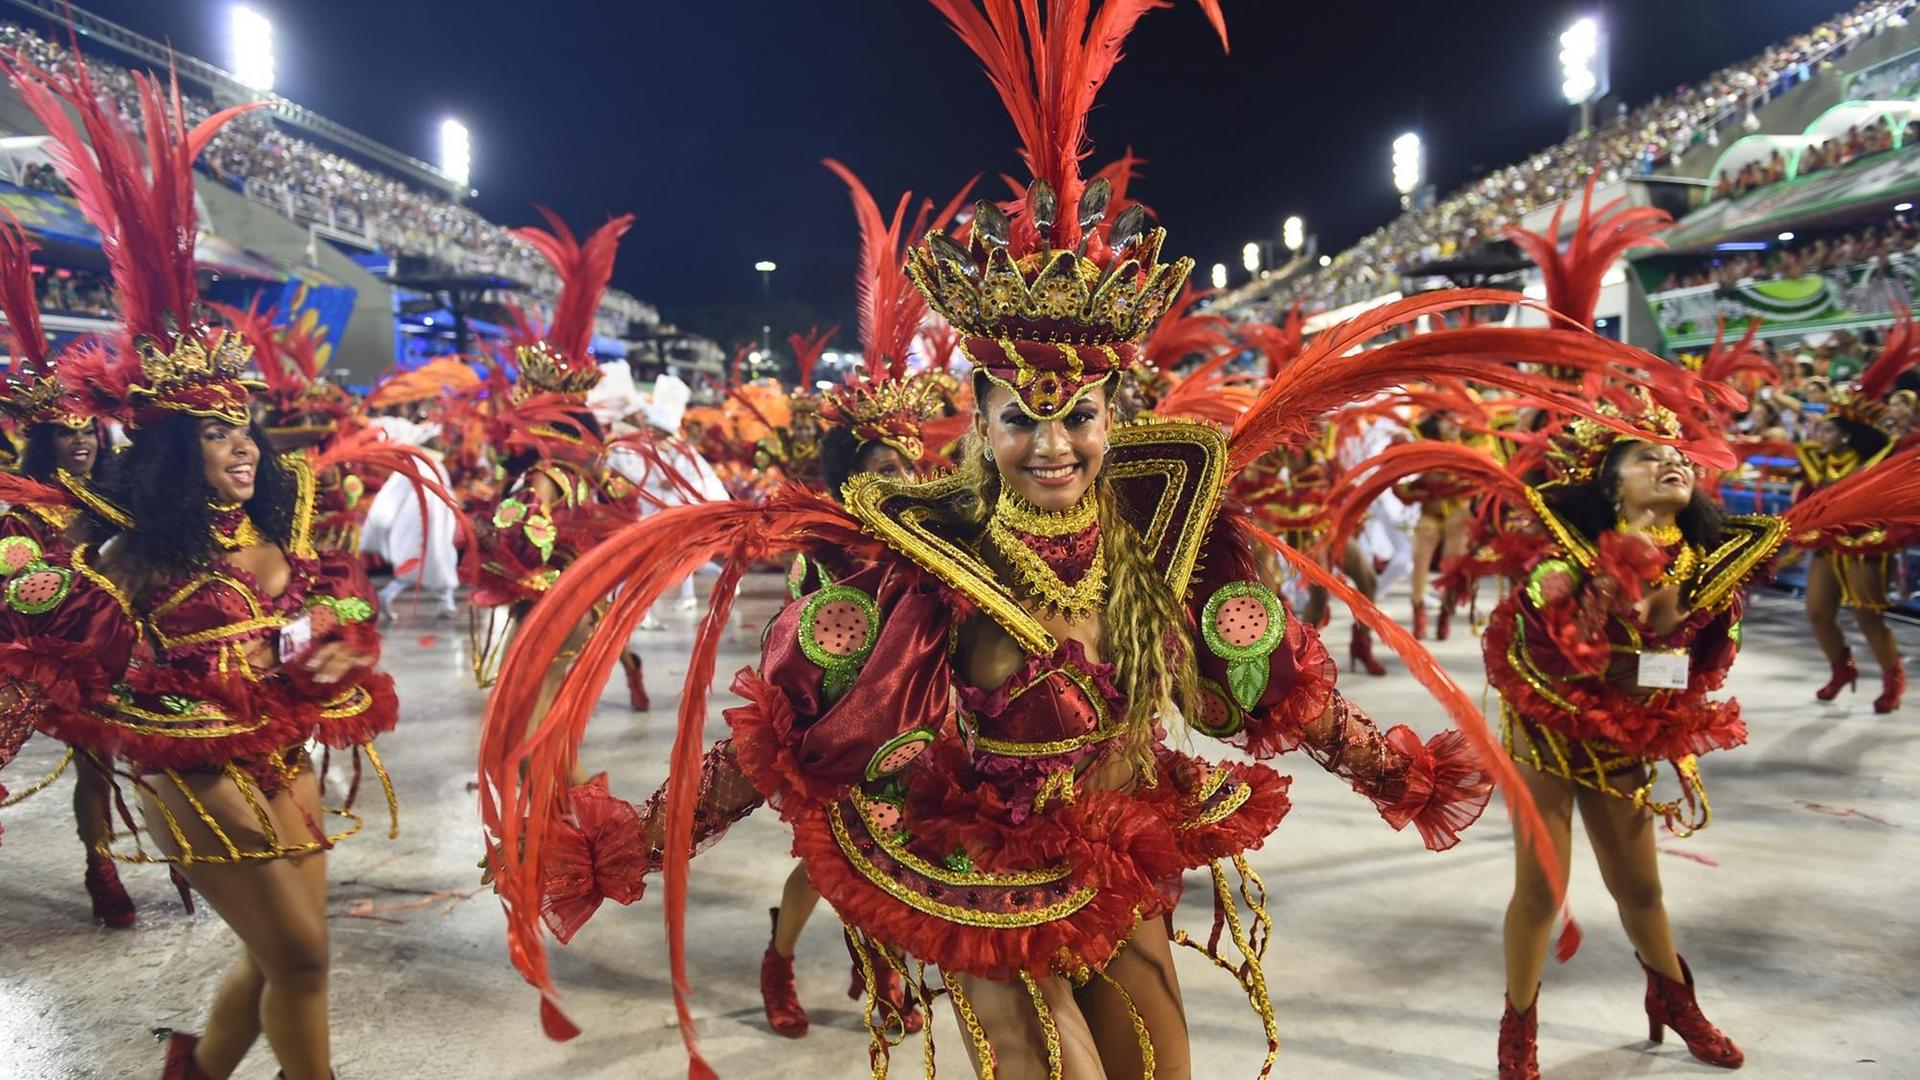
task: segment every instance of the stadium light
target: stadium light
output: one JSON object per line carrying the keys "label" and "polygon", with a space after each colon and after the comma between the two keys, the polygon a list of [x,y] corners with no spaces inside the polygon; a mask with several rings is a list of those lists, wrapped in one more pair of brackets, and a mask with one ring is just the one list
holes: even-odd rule
{"label": "stadium light", "polygon": [[1323,254],[1319,259],[1319,265],[1324,268],[1330,266],[1332,261],[1331,257]]}
{"label": "stadium light", "polygon": [[1408,132],[1395,139],[1392,145],[1392,176],[1394,185],[1402,197],[1403,206],[1409,204],[1412,193],[1419,188],[1423,180],[1424,168],[1424,153],[1422,141],[1417,133]]}
{"label": "stadium light", "polygon": [[275,74],[271,21],[246,5],[231,8],[229,22],[231,58],[230,62],[236,80],[256,93],[267,94],[274,88]]}
{"label": "stadium light", "polygon": [[1298,253],[1304,242],[1304,223],[1302,218],[1297,215],[1291,215],[1284,220],[1282,233],[1284,246],[1292,253]]}
{"label": "stadium light", "polygon": [[1592,104],[1607,93],[1609,86],[1605,33],[1596,19],[1585,16],[1560,35],[1559,59],[1563,74],[1562,91],[1566,102],[1581,107],[1581,126],[1584,131],[1592,127]]}
{"label": "stadium light", "polygon": [[1248,242],[1243,246],[1242,255],[1243,266],[1250,274],[1259,272],[1261,264],[1261,253],[1259,244],[1255,242]]}
{"label": "stadium light", "polygon": [[440,125],[440,170],[463,189],[470,184],[471,162],[471,144],[469,130],[460,122],[452,118],[445,118]]}
{"label": "stadium light", "polygon": [[777,265],[773,261],[767,260],[760,260],[753,265],[755,270],[762,273],[771,273],[777,270]]}
{"label": "stadium light", "polygon": [[1781,242],[1789,242],[1795,239],[1795,233],[1791,231],[1784,231],[1779,233],[1777,239]]}
{"label": "stadium light", "polygon": [[1228,267],[1223,263],[1214,263],[1211,269],[1211,283],[1213,288],[1217,290],[1226,288],[1228,279]]}
{"label": "stadium light", "polygon": [[1911,202],[1903,202],[1896,205],[1893,208],[1896,213],[1904,213],[1913,210],[1915,204]]}

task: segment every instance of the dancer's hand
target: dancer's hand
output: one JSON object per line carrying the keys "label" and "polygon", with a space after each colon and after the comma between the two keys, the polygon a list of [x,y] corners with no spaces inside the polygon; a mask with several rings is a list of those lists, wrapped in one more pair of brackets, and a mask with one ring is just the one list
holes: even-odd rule
{"label": "dancer's hand", "polygon": [[297,661],[315,683],[326,684],[337,682],[353,671],[371,666],[374,662],[374,655],[356,650],[344,642],[334,641],[319,645],[307,656]]}

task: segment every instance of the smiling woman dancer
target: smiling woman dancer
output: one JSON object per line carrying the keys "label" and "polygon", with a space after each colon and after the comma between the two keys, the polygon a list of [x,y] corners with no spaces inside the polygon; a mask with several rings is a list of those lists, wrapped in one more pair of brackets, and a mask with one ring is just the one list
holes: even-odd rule
{"label": "smiling woman dancer", "polygon": [[[0,628],[0,731],[39,730],[115,764],[115,778],[141,808],[151,841],[129,837],[119,859],[172,862],[231,927],[244,949],[215,996],[202,1039],[176,1032],[168,1045],[165,1077],[227,1077],[262,1033],[291,1080],[322,1080],[330,1075],[325,850],[361,825],[348,811],[322,808],[320,767],[306,752],[310,739],[364,759],[387,786],[371,741],[396,719],[391,680],[371,670],[379,649],[366,580],[352,556],[315,550],[312,540],[314,482],[305,458],[280,458],[249,419],[248,347],[235,335],[209,330],[200,317],[194,283],[193,153],[238,109],[219,114],[189,132],[158,85],[136,74],[145,139],[132,134],[78,64],[72,77],[47,73],[13,55],[6,66],[25,100],[53,135],[54,160],[105,241],[125,322],[125,336],[107,349],[65,359],[59,375],[91,413],[124,423],[133,438],[105,485],[96,489],[71,473],[32,494],[44,504],[85,508],[69,559],[8,561]],[[331,834],[321,824],[330,813],[352,819],[346,830]]]}
{"label": "smiling woman dancer", "polygon": [[[1086,111],[1140,8],[1102,6],[1087,25],[1028,25],[1017,7],[937,3],[984,62],[1021,125],[1035,177],[1013,212],[978,202],[963,240],[936,229],[908,253],[909,274],[974,360],[977,413],[960,472],[921,484],[860,476],[847,485],[847,508],[790,488],[757,505],[718,503],[672,509],[615,533],[556,581],[508,654],[483,735],[481,799],[516,963],[541,990],[549,1034],[577,1032],[556,1007],[541,938],[542,908],[563,892],[578,911],[608,895],[633,900],[646,870],[663,868],[671,962],[684,1037],[694,1046],[685,979],[686,863],[744,805],[713,757],[702,769],[706,690],[737,582],[752,561],[795,548],[841,551],[857,569],[782,611],[767,632],[761,665],[735,677],[729,759],[792,830],[794,850],[861,950],[916,973],[937,965],[978,1070],[1002,1078],[1191,1075],[1186,1020],[1170,957],[1175,942],[1201,948],[1237,978],[1260,1013],[1271,1065],[1278,1041],[1259,961],[1270,926],[1246,855],[1285,815],[1287,780],[1261,763],[1212,764],[1168,746],[1176,720],[1266,758],[1299,748],[1437,850],[1451,845],[1489,798],[1482,767],[1518,787],[1475,707],[1393,623],[1312,562],[1279,545],[1287,561],[1352,604],[1464,726],[1425,743],[1404,726],[1384,733],[1334,689],[1335,666],[1315,635],[1259,579],[1256,545],[1278,545],[1222,500],[1229,475],[1303,437],[1326,411],[1426,373],[1551,394],[1551,384],[1506,366],[1514,360],[1687,377],[1642,353],[1567,331],[1424,334],[1356,356],[1355,346],[1437,311],[1516,299],[1506,294],[1448,294],[1397,303],[1327,333],[1261,395],[1230,437],[1202,422],[1113,423],[1108,391],[1190,272],[1191,260],[1158,261],[1165,233],[1078,170]],[[725,560],[689,664],[665,797],[641,814],[592,785],[569,788],[575,747],[628,631],[665,585],[717,554]],[[1168,931],[1183,872],[1202,867],[1212,876],[1217,931],[1207,944]],[[535,730],[523,718],[582,614],[620,589]],[[899,1026],[886,1014],[869,1021],[878,1071]],[[1041,84],[1082,88],[1043,103]]]}

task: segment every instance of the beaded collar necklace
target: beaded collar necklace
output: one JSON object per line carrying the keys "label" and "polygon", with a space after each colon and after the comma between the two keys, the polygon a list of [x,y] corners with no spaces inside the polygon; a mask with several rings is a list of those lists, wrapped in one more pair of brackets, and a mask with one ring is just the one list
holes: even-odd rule
{"label": "beaded collar necklace", "polygon": [[1080,622],[1103,606],[1106,570],[1095,492],[1091,487],[1072,508],[1059,512],[1043,511],[1003,488],[986,528],[986,538],[1014,572],[1016,590],[1039,607],[1071,622]]}

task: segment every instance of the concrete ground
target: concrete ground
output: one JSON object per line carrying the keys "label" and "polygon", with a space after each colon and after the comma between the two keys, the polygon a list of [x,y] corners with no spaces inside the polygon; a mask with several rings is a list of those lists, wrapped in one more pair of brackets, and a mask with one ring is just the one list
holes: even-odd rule
{"label": "concrete ground", "polygon": [[[1678,939],[1696,974],[1705,1011],[1744,1046],[1747,1077],[1920,1077],[1912,1046],[1920,1021],[1920,700],[1885,718],[1870,713],[1875,670],[1832,706],[1811,699],[1825,672],[1793,600],[1765,595],[1748,615],[1745,654],[1730,680],[1752,730],[1752,745],[1706,760],[1715,824],[1692,840],[1662,839],[1662,870]],[[464,620],[444,623],[409,618],[388,636],[387,664],[400,680],[403,723],[381,746],[400,789],[401,838],[361,835],[332,855],[333,1043],[340,1078],[679,1077],[685,1066],[671,1010],[658,899],[604,910],[554,965],[570,1013],[586,1032],[566,1045],[542,1038],[535,997],[506,963],[499,907],[477,884],[478,828],[472,781],[481,697],[468,674]],[[1298,757],[1292,815],[1253,861],[1267,882],[1277,929],[1266,967],[1283,1043],[1277,1075],[1307,1078],[1489,1078],[1502,996],[1499,927],[1510,884],[1512,842],[1497,808],[1445,855],[1385,827],[1367,802]],[[0,878],[0,1079],[156,1077],[162,1057],[151,1028],[193,1029],[236,945],[216,916],[183,914],[161,869],[129,866],[122,873],[142,912],[137,929],[106,932],[90,925],[65,782],[6,812]],[[865,1034],[847,997],[847,956],[825,911],[801,940],[798,987],[815,1025],[804,1041],[778,1039],[764,1024],[756,980],[771,905],[792,864],[778,822],[761,813],[696,862],[690,916],[694,1010],[707,1054],[723,1078],[865,1077]],[[1572,964],[1550,968],[1541,999],[1541,1061],[1550,1079],[1717,1075],[1678,1046],[1646,1043],[1640,975],[1582,839],[1575,846],[1573,901],[1588,938]],[[637,800],[659,782],[692,615],[667,611],[646,655],[656,712],[636,717],[611,689],[588,739],[587,764],[612,771],[617,791]],[[1198,1076],[1252,1077],[1263,1051],[1258,1023],[1232,982],[1196,956],[1179,949]],[[1438,731],[1440,713],[1396,664],[1389,678],[1346,677],[1342,686],[1379,718]],[[745,663],[778,592],[775,578],[752,578],[720,666],[723,676]],[[1433,648],[1469,690],[1482,688],[1476,640],[1463,632]],[[59,749],[37,739],[7,773],[16,790],[47,770]],[[938,1015],[941,1075],[969,1075],[950,1014]],[[1205,930],[1207,883],[1196,875],[1182,923]],[[236,1075],[254,1080],[276,1071],[263,1042]],[[919,1075],[918,1045],[897,1054],[895,1077]],[[1920,657],[1920,631],[1899,628],[1907,653]]]}

